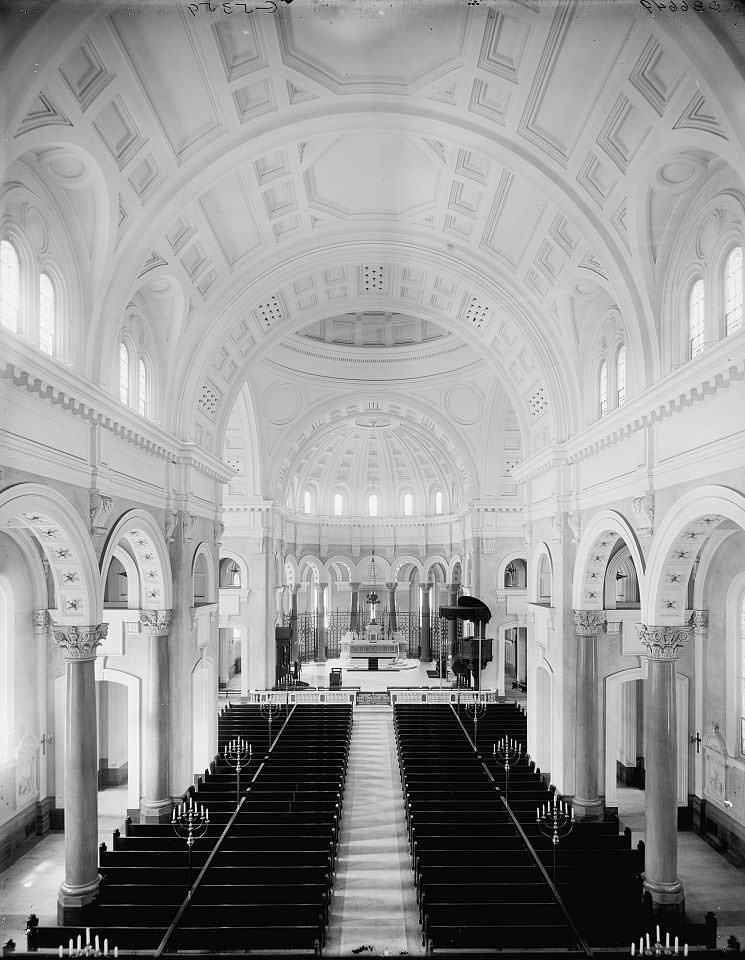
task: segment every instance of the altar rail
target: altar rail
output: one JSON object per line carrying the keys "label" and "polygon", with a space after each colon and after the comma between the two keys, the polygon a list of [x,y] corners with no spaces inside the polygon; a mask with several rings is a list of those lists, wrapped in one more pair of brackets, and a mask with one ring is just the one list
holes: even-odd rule
{"label": "altar rail", "polygon": [[[248,698],[233,698],[236,702],[288,704],[292,706],[296,704],[354,704],[361,701],[358,696],[361,692],[359,688],[344,688],[339,690],[328,690],[306,689],[283,691],[253,690],[249,692]],[[492,690],[475,691],[467,690],[413,687],[409,688],[388,687],[386,692],[389,696],[392,704],[400,703],[431,704],[464,704],[476,701],[491,703],[499,701],[498,691]],[[524,706],[519,704],[521,710]]]}

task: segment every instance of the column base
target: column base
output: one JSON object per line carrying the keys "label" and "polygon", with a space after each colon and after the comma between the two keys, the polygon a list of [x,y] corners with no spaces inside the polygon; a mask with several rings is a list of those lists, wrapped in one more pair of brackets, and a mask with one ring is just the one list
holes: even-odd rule
{"label": "column base", "polygon": [[590,821],[594,822],[603,821],[604,817],[604,804],[601,799],[587,800],[578,797],[574,797],[572,801],[572,807],[574,814],[576,820]]}
{"label": "column base", "polygon": [[652,908],[654,916],[673,919],[683,917],[685,913],[685,902],[684,891],[680,880],[668,882],[654,880],[643,873],[643,885],[645,892],[649,892],[652,898]]}
{"label": "column base", "polygon": [[140,823],[161,823],[171,821],[173,805],[170,798],[157,801],[141,800],[140,809]]}
{"label": "column base", "polygon": [[74,886],[63,881],[58,892],[58,924],[62,926],[75,926],[80,924],[82,908],[92,902],[97,897],[102,877],[97,874],[95,880],[87,884]]}

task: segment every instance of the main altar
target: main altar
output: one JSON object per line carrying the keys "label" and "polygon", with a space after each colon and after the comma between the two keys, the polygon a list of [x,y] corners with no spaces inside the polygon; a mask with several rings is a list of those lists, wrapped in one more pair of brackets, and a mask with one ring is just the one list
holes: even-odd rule
{"label": "main altar", "polygon": [[406,655],[407,646],[403,633],[396,631],[383,632],[377,622],[370,622],[362,634],[350,630],[343,636],[341,642],[341,659],[348,661],[347,669],[362,670],[400,669],[407,660]]}

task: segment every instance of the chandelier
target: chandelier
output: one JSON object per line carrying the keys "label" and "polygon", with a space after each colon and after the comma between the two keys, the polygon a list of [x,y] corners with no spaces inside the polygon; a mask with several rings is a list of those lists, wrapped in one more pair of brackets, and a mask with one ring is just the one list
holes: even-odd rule
{"label": "chandelier", "polygon": [[375,550],[373,545],[370,564],[368,572],[368,580],[370,585],[370,589],[366,596],[366,602],[370,604],[371,608],[371,622],[375,624],[375,609],[380,600],[377,590],[377,575],[375,563]]}

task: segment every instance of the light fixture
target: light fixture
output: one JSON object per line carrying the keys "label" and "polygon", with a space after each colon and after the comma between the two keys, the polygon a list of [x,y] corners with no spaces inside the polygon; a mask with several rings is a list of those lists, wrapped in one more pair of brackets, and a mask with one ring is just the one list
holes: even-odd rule
{"label": "light fixture", "polygon": [[625,578],[629,575],[628,574],[619,570],[616,574],[616,579],[617,581]]}

